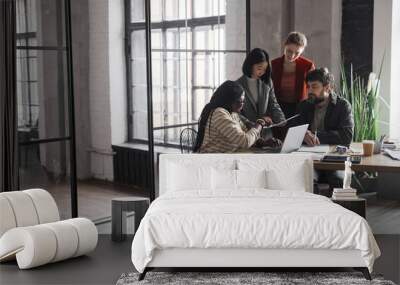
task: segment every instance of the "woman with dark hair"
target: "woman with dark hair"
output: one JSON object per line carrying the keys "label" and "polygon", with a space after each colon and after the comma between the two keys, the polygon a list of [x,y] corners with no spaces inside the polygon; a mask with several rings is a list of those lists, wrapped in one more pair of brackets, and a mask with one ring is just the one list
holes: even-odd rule
{"label": "woman with dark hair", "polygon": [[237,81],[243,88],[245,92],[245,103],[241,113],[247,120],[243,119],[246,124],[250,124],[258,119],[264,120],[267,125],[274,123],[278,123],[285,120],[285,117],[276,99],[273,85],[271,77],[272,76],[271,65],[269,61],[269,56],[266,51],[259,48],[254,48],[247,56],[242,66],[243,76],[238,79]]}
{"label": "woman with dark hair", "polygon": [[194,152],[207,153],[221,153],[234,152],[239,149],[244,148],[249,148],[259,139],[264,121],[258,119],[252,128],[247,128],[241,120],[239,116],[245,101],[243,88],[237,83],[233,81],[225,81],[222,85],[217,88],[210,101],[203,109],[200,118],[197,140],[194,148]]}

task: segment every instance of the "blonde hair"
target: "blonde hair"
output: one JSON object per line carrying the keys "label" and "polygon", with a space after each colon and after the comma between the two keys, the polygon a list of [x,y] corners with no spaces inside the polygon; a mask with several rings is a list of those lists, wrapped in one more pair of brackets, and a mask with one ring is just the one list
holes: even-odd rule
{"label": "blonde hair", "polygon": [[285,45],[294,44],[305,48],[307,45],[307,40],[306,36],[302,33],[295,31],[289,33],[285,42]]}

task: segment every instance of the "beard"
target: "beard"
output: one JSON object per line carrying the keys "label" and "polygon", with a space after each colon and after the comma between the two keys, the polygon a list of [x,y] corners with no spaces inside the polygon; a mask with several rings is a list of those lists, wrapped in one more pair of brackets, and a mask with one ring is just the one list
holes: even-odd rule
{"label": "beard", "polygon": [[308,96],[310,98],[310,102],[315,105],[316,105],[324,101],[325,99],[323,95],[323,92],[321,92],[321,93],[318,97],[317,95],[313,93],[309,93]]}

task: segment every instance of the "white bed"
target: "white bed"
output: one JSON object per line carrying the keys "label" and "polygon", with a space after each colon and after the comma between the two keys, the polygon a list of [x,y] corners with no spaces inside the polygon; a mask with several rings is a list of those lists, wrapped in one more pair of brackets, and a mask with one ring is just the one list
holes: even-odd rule
{"label": "white bed", "polygon": [[160,197],[153,202],[141,223],[134,238],[132,246],[132,261],[137,270],[145,274],[149,268],[160,267],[333,267],[347,267],[364,268],[363,274],[368,278],[375,259],[381,254],[367,223],[362,217],[337,205],[325,197],[312,194],[312,161],[309,156],[272,154],[202,155],[162,155],[160,161]]}

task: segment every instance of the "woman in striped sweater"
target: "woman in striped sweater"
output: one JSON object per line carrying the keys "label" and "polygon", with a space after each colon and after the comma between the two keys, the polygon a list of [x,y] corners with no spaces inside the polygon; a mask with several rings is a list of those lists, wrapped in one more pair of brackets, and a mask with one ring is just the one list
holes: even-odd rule
{"label": "woman in striped sweater", "polygon": [[247,128],[241,120],[238,114],[242,110],[245,99],[244,90],[239,84],[233,81],[225,81],[221,86],[217,88],[210,101],[204,108],[201,114],[199,122],[199,128],[198,135],[194,151],[202,153],[227,153],[234,152],[240,149],[250,148],[260,138],[260,134],[262,127],[265,123],[262,119],[257,121],[251,128]]}

